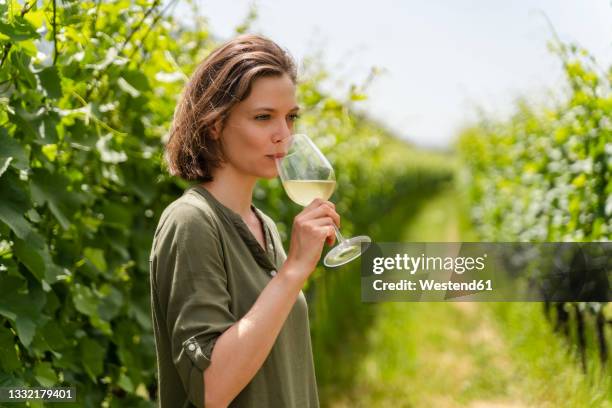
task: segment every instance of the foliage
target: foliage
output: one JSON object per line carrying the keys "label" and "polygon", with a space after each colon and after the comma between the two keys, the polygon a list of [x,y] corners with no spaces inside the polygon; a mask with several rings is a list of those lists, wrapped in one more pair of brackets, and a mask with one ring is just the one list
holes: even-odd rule
{"label": "foliage", "polygon": [[[522,100],[513,117],[506,121],[498,121],[485,118],[476,126],[464,130],[458,142],[458,147],[465,164],[462,180],[467,187],[473,204],[472,217],[479,230],[480,240],[489,241],[609,241],[612,236],[612,87],[612,66],[607,72],[602,70],[585,49],[556,42],[554,48],[562,60],[567,80],[568,99],[557,106],[537,109]],[[600,350],[599,354],[603,365],[608,360],[611,335],[612,310],[608,304],[599,301],[546,305],[548,317],[555,320],[555,329],[565,333],[577,343],[581,354],[583,367],[586,371],[586,349],[589,343]],[[590,326],[594,334],[585,333]]]}
{"label": "foliage", "polygon": [[[183,27],[165,14],[173,2],[162,8],[161,0],[57,1],[19,3],[15,0],[0,1],[0,351],[0,386],[42,386],[61,385],[77,387],[78,407],[117,406],[152,406],[155,398],[155,351],[149,304],[148,259],[153,232],[162,210],[188,185],[167,175],[162,165],[162,148],[177,100],[189,72],[216,45],[204,19],[197,18],[194,31]],[[374,124],[350,112],[352,93],[343,101],[326,96],[316,89],[320,74],[308,76],[299,86],[300,102],[305,108],[302,129],[312,134],[338,168],[338,209],[345,217],[343,232],[369,232],[381,236],[384,231],[376,231],[377,217],[389,207],[451,177],[445,168],[434,169],[403,143],[393,139]],[[255,203],[277,219],[286,239],[296,208],[286,198],[276,180],[257,187]],[[349,309],[334,319],[345,319]]]}

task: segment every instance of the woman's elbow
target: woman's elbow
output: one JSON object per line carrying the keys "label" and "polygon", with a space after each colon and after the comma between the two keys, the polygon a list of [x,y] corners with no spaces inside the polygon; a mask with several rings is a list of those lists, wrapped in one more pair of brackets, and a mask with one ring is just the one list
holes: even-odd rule
{"label": "woman's elbow", "polygon": [[219,391],[219,387],[215,386],[214,382],[208,370],[204,370],[204,408],[223,408],[228,407],[229,403]]}

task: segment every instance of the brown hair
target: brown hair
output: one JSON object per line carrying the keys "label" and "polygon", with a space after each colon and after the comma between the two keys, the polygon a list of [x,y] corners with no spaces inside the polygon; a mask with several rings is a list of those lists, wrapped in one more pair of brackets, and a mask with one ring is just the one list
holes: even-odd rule
{"label": "brown hair", "polygon": [[170,173],[188,180],[207,181],[212,180],[212,172],[224,160],[220,138],[215,138],[211,130],[220,124],[222,130],[232,107],[249,96],[254,80],[263,77],[288,75],[295,84],[297,75],[295,64],[291,56],[272,41],[260,35],[246,34],[237,37],[223,44],[209,54],[199,65],[189,80],[175,111],[168,142],[165,148],[165,157]]}

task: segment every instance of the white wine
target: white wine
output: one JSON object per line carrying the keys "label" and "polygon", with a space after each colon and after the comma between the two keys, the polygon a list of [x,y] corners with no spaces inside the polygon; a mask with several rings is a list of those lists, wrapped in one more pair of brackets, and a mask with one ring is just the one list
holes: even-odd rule
{"label": "white wine", "polygon": [[336,181],[334,180],[283,180],[283,185],[287,194],[291,200],[300,205],[305,206],[309,205],[315,198],[320,198],[327,201],[335,189]]}

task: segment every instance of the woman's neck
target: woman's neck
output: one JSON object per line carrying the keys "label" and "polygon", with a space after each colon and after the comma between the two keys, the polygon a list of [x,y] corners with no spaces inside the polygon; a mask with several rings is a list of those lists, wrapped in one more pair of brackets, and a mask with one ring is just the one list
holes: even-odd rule
{"label": "woman's neck", "polygon": [[234,211],[244,219],[249,219],[251,215],[251,208],[253,191],[257,178],[245,175],[228,166],[216,170],[213,177],[213,181],[205,182],[201,183],[202,186],[212,193],[215,198],[225,206]]}

